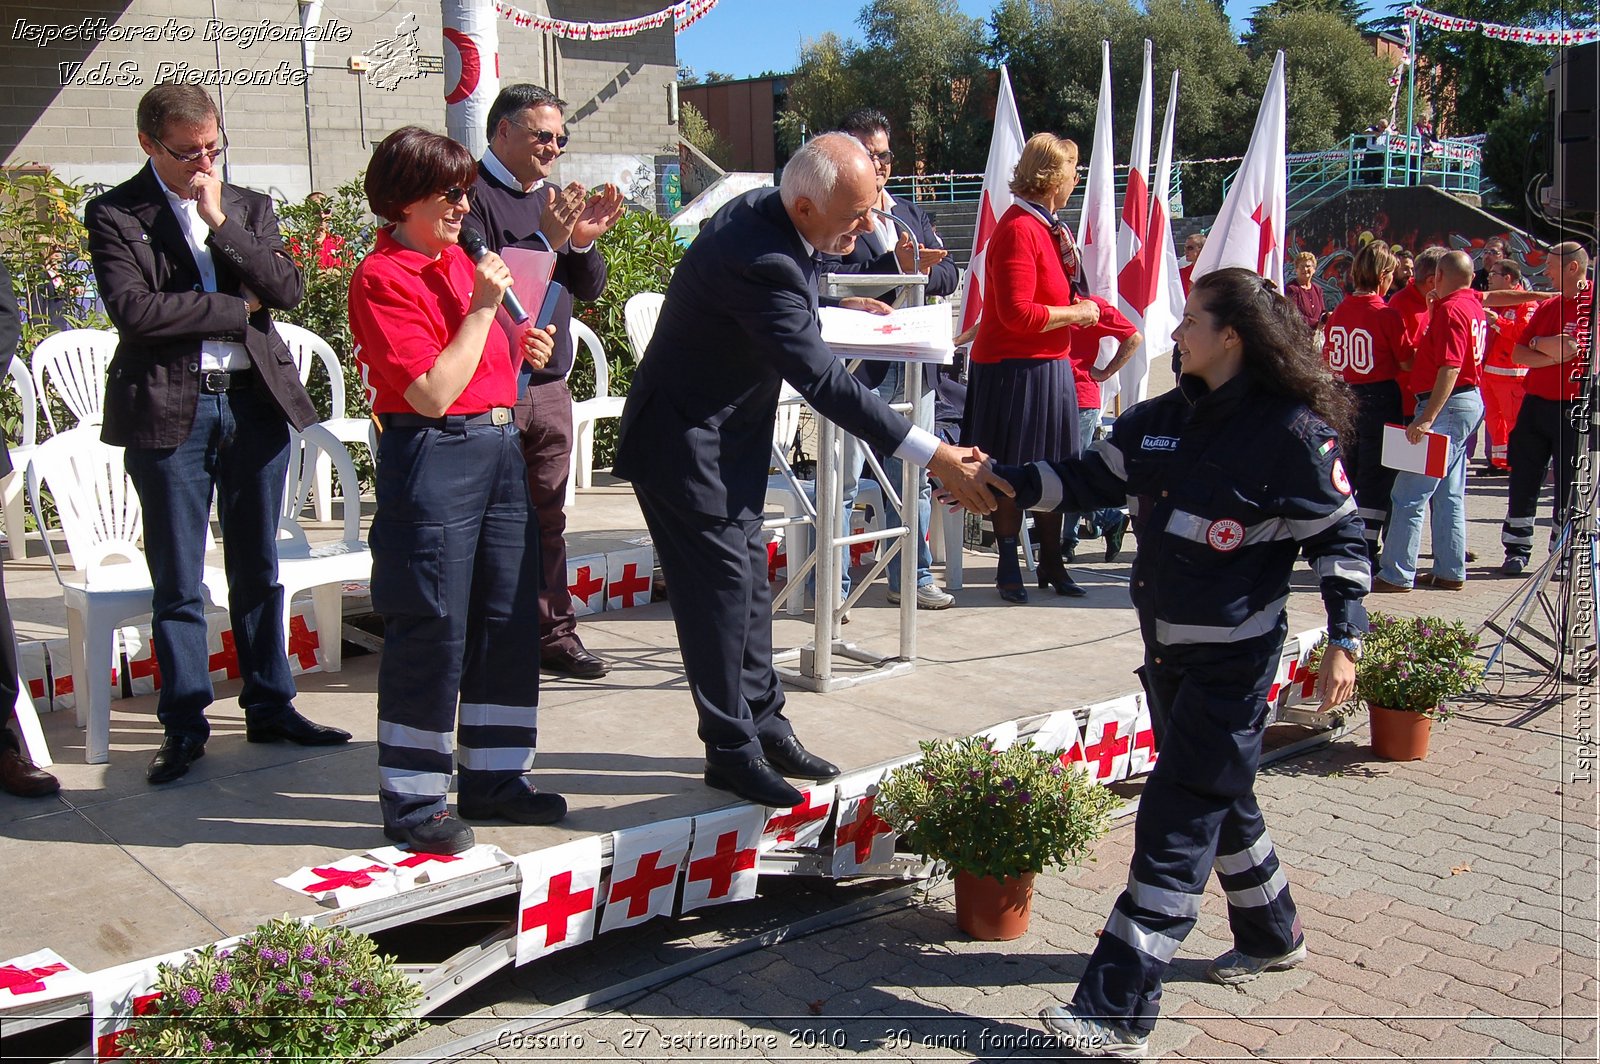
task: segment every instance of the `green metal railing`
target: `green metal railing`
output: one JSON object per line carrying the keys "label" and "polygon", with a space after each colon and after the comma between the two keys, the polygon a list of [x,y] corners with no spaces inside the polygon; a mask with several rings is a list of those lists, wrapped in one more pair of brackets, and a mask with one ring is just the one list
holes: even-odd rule
{"label": "green metal railing", "polygon": [[[893,197],[911,199],[918,202],[953,202],[978,201],[981,197],[984,174],[971,173],[948,173],[917,176],[892,176],[886,183],[886,189]],[[1182,162],[1174,167],[1169,198],[1174,216],[1181,216],[1182,192]],[[1067,219],[1076,219],[1081,209],[1086,185],[1081,181],[1061,213]],[[1129,168],[1126,164],[1114,167],[1115,199],[1119,204],[1125,192]],[[1080,178],[1087,176],[1080,167]]]}
{"label": "green metal railing", "polygon": [[[1288,213],[1309,209],[1348,187],[1403,187],[1425,184],[1452,192],[1480,194],[1482,186],[1482,138],[1445,139],[1426,146],[1420,138],[1391,134],[1381,139],[1358,134],[1347,138],[1340,147],[1321,152],[1288,155],[1288,198],[1286,206]],[[1223,181],[1225,192],[1237,176],[1237,170]]]}

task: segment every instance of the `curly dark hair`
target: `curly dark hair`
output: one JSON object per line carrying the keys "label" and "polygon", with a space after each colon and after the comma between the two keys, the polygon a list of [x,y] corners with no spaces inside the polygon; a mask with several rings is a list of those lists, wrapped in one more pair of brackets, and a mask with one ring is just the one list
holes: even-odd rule
{"label": "curly dark hair", "polygon": [[1193,292],[1219,328],[1232,327],[1241,337],[1245,364],[1265,390],[1297,398],[1343,438],[1353,428],[1356,405],[1351,389],[1331,373],[1315,345],[1311,331],[1290,300],[1278,291],[1271,281],[1246,268],[1230,267],[1208,273],[1195,282]]}

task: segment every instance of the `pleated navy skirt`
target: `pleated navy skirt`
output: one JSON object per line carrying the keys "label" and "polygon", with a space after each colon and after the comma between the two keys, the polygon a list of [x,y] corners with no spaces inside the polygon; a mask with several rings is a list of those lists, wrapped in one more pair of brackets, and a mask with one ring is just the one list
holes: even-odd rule
{"label": "pleated navy skirt", "polygon": [[976,446],[1001,464],[1018,464],[1076,456],[1080,450],[1077,400],[1070,359],[1004,359],[996,363],[971,363],[961,437],[963,445]]}

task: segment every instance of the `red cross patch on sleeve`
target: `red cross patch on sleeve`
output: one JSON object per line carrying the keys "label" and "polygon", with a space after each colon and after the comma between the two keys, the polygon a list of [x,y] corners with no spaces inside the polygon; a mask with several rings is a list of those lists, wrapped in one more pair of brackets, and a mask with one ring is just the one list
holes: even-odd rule
{"label": "red cross patch on sleeve", "polygon": [[1343,495],[1348,496],[1352,493],[1351,483],[1340,459],[1335,459],[1332,467],[1330,476],[1333,487]]}

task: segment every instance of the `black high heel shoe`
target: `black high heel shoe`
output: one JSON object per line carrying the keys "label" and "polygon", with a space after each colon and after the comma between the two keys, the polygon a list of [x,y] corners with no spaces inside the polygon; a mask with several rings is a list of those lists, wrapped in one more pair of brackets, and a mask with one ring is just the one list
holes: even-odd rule
{"label": "black high heel shoe", "polygon": [[996,586],[1002,600],[1011,603],[1026,603],[1028,599],[1028,592],[1022,581],[1020,565],[1016,552],[1016,540],[1012,539],[1008,545],[1003,539],[998,545],[999,555],[997,559],[996,578]]}
{"label": "black high heel shoe", "polygon": [[1063,565],[1058,562],[1054,566],[1042,564],[1037,568],[1038,586],[1042,589],[1053,589],[1058,595],[1068,597],[1085,597],[1087,593],[1066,571]]}

